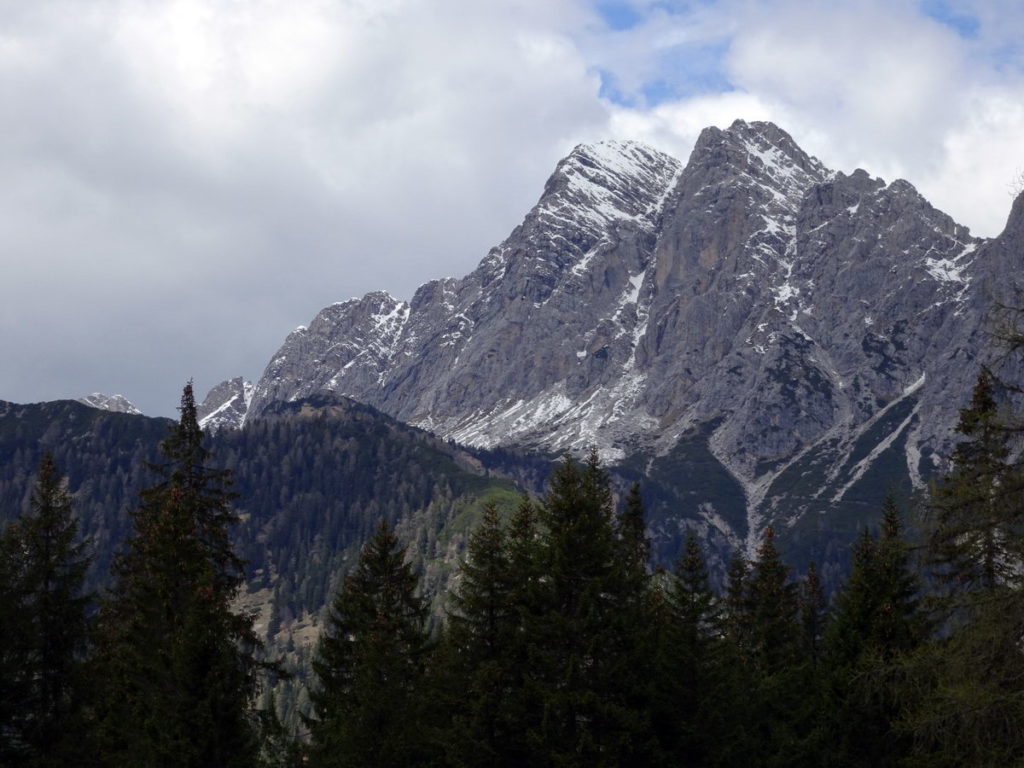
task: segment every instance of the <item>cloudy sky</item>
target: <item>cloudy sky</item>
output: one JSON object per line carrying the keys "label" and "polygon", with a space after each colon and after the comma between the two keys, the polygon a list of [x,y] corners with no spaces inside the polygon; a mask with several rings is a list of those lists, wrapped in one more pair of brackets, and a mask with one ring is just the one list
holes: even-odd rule
{"label": "cloudy sky", "polygon": [[0,0],[0,399],[28,402],[102,392],[123,393],[149,414],[171,415],[185,379],[193,377],[200,394],[225,377],[258,375],[287,333],[329,303],[382,288],[403,299],[428,278],[465,274],[522,219],[559,158],[579,142],[609,137],[642,139],[685,160],[701,128],[742,118],[773,120],[831,168],[909,179],[935,204],[982,236],[1000,232],[1024,166],[1024,4],[1000,0],[719,0],[113,0]]}

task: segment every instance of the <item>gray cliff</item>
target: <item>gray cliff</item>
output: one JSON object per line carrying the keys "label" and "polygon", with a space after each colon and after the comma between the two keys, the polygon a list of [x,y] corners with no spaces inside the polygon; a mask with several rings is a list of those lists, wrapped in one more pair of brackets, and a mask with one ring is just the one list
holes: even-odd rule
{"label": "gray cliff", "polygon": [[1005,234],[985,242],[930,205],[907,181],[884,182],[859,169],[848,175],[826,169],[774,124],[737,121],[728,130],[705,129],[686,164],[638,143],[612,141],[579,146],[557,166],[537,204],[518,227],[465,278],[436,280],[421,287],[408,304],[381,292],[333,305],[289,335],[256,384],[241,420],[279,402],[327,391],[346,395],[446,438],[479,447],[522,446],[553,452],[582,452],[595,445],[609,462],[638,462],[647,469],[666,457],[698,456],[726,478],[742,508],[708,498],[695,499],[693,514],[730,542],[748,541],[770,520],[793,525],[824,504],[852,501],[882,463],[899,467],[908,484],[920,487],[948,452],[958,409],[965,403],[988,345],[987,324],[993,297],[1015,297],[1024,239],[1024,204],[1018,199]]}
{"label": "gray cliff", "polygon": [[252,396],[254,385],[240,377],[222,382],[210,390],[197,408],[197,415],[200,427],[208,431],[215,431],[225,428],[237,428],[244,422]]}

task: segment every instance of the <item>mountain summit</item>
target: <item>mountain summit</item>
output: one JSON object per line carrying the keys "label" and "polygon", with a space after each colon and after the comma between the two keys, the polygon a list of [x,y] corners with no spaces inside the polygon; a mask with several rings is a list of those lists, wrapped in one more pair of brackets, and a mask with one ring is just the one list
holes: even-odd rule
{"label": "mountain summit", "polygon": [[93,408],[114,412],[133,414],[141,414],[142,412],[123,395],[119,394],[112,395],[108,395],[101,393],[91,393],[91,394],[78,398],[78,402]]}
{"label": "mountain summit", "polygon": [[778,517],[792,524],[821,505],[853,500],[878,466],[897,467],[909,484],[920,485],[948,448],[956,414],[977,373],[989,297],[984,286],[1016,280],[1020,270],[1007,270],[1006,258],[990,259],[1014,233],[986,243],[933,207],[906,181],[885,182],[859,169],[850,174],[828,170],[773,123],[737,121],[727,129],[703,130],[686,165],[640,143],[612,141],[577,146],[557,167],[522,223],[465,278],[432,281],[420,287],[408,304],[380,291],[323,309],[310,324],[289,335],[256,384],[246,412],[256,416],[271,404],[325,392],[346,395],[444,437],[477,447],[520,446],[555,452],[597,449],[610,461],[654,462],[699,454],[728,480],[743,512],[727,514],[713,497],[695,499],[693,513],[730,540],[741,541]]}

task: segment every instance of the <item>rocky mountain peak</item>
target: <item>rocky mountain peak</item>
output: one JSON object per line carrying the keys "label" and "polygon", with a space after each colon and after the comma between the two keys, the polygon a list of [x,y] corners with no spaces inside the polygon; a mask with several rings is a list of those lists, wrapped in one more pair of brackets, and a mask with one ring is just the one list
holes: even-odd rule
{"label": "rocky mountain peak", "polygon": [[1024,238],[1024,190],[1014,200],[1003,234],[1011,237],[1020,238]]}
{"label": "rocky mountain peak", "polygon": [[121,413],[125,413],[139,415],[143,413],[125,397],[121,394],[109,395],[101,393],[92,393],[77,399],[77,401],[85,405],[102,410]]}
{"label": "rocky mountain peak", "polygon": [[[741,497],[727,514],[717,502],[701,507],[701,519],[737,540],[756,535],[765,520],[794,520],[810,508],[852,498],[883,456],[901,466],[910,483],[920,485],[949,441],[961,393],[970,390],[991,285],[1019,272],[1024,203],[1018,200],[1006,235],[994,245],[981,241],[930,204],[905,180],[886,183],[863,170],[831,172],[772,123],[736,121],[728,129],[708,128],[701,135],[686,165],[640,143],[612,141],[578,146],[557,165],[534,209],[468,276],[430,281],[406,304],[381,291],[327,307],[287,339],[259,379],[248,414],[251,419],[271,405],[325,393],[348,396],[443,437],[476,446],[518,445],[556,452],[599,448],[606,461],[686,455],[711,466]],[[801,508],[780,506],[795,475],[806,486]]]}
{"label": "rocky mountain peak", "polygon": [[[320,311],[308,327],[301,326],[289,336],[285,344],[268,365],[253,392],[250,412],[259,413],[270,403],[281,400],[290,401],[318,392],[349,394],[367,387],[379,387],[397,350],[410,313],[409,304],[394,298],[385,291],[375,291],[364,296],[333,304]],[[306,373],[311,364],[323,374],[312,379]]]}
{"label": "rocky mountain peak", "polygon": [[203,430],[211,432],[226,428],[239,428],[243,423],[253,396],[254,384],[240,377],[222,382],[211,389],[197,408],[197,414],[200,426]]}
{"label": "rocky mountain peak", "polygon": [[577,221],[581,216],[599,229],[618,221],[637,221],[650,222],[680,168],[680,163],[675,159],[639,142],[611,140],[579,145],[560,163],[545,185],[545,190],[537,207],[537,212],[555,217],[568,215]]}
{"label": "rocky mountain peak", "polygon": [[709,126],[700,133],[689,160],[689,167],[703,167],[708,171],[715,171],[722,178],[732,175],[748,176],[754,180],[785,190],[792,187],[792,182],[810,179],[822,181],[829,172],[819,161],[802,150],[784,130],[769,122],[736,120],[727,130]]}

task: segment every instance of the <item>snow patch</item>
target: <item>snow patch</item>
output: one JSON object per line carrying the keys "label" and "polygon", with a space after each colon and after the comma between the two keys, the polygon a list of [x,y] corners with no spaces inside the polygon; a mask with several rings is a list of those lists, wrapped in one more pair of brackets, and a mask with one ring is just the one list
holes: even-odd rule
{"label": "snow patch", "polygon": [[919,378],[904,388],[903,392],[901,397],[905,397],[918,391],[924,384],[926,380],[926,373],[923,371]]}
{"label": "snow patch", "polygon": [[[976,250],[977,243],[969,243],[963,247],[959,254],[951,258],[935,257],[926,254],[924,258],[924,267],[926,272],[935,280],[941,283],[950,283],[960,285],[961,289],[957,296],[958,302],[962,297],[964,292],[971,282],[966,271],[972,262],[968,257]],[[929,254],[933,252],[935,248],[930,248]]]}
{"label": "snow patch", "polygon": [[108,395],[101,393],[92,393],[77,399],[77,402],[93,408],[113,412],[126,413],[141,416],[142,412],[122,394]]}
{"label": "snow patch", "polygon": [[617,223],[632,222],[649,229],[676,180],[681,169],[679,161],[632,141],[603,141],[577,147],[562,164],[561,173],[565,186],[560,192],[543,198],[535,210],[537,216],[561,221],[584,228],[594,234],[601,234]]}

